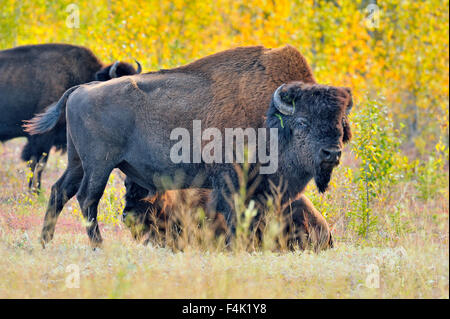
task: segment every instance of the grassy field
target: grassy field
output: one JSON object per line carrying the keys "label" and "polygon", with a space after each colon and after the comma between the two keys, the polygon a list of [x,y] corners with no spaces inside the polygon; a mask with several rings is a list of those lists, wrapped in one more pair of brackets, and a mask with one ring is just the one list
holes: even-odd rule
{"label": "grassy field", "polygon": [[[446,194],[424,203],[406,195],[395,196],[405,204],[403,208],[410,230],[399,233],[385,225],[366,239],[349,235],[341,221],[346,212],[329,220],[334,226],[336,248],[315,254],[309,251],[282,252],[209,249],[189,245],[184,252],[174,252],[168,249],[134,242],[126,228],[112,215],[121,211],[123,193],[122,178],[118,173],[111,179],[100,206],[101,228],[104,238],[104,247],[97,251],[91,251],[78,211],[78,203],[73,198],[66,206],[59,220],[54,240],[44,251],[38,242],[46,202],[51,184],[65,167],[65,156],[52,154],[43,182],[44,195],[38,196],[28,194],[26,182],[27,166],[18,160],[24,140],[16,139],[0,146],[2,162],[0,169],[1,186],[0,197],[0,298],[122,298],[365,298],[449,298],[448,198]],[[332,195],[334,204],[345,209],[345,203],[338,199],[343,196],[336,190]],[[399,192],[408,192],[410,185],[399,186]]]}

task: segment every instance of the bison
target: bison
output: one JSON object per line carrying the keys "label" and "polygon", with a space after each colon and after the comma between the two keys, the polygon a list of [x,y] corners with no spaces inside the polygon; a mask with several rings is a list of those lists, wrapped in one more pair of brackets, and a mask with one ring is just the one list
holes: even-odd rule
{"label": "bison", "polygon": [[141,67],[138,63],[138,71],[130,64],[123,62],[116,62],[110,65],[104,65],[89,49],[79,46],[63,44],[44,44],[40,45],[28,45],[0,51],[0,114],[0,138],[1,142],[17,137],[27,137],[27,143],[23,149],[21,157],[24,161],[29,162],[35,178],[30,180],[29,187],[36,186],[40,188],[42,171],[47,161],[50,149],[54,146],[63,151],[66,147],[66,139],[65,124],[61,123],[51,132],[42,135],[30,136],[22,127],[23,121],[31,119],[35,114],[43,112],[49,105],[58,100],[65,91],[72,86],[93,81],[104,81],[117,77],[140,73]]}
{"label": "bison", "polygon": [[128,178],[125,180],[126,190],[126,204],[122,216],[122,220],[129,229],[134,239],[139,240],[145,238],[145,243],[152,241],[165,243],[171,241],[177,249],[181,249],[180,240],[184,228],[188,227],[189,231],[192,231],[191,227],[195,226],[198,222],[194,216],[185,216],[185,213],[197,212],[200,207],[206,214],[208,225],[212,226],[211,230],[218,236],[226,233],[226,224],[221,214],[212,214],[207,210],[207,206],[210,190],[206,189],[189,189],[178,191],[170,190],[154,196],[148,196],[148,191],[142,188]]}
{"label": "bison", "polygon": [[[233,162],[218,162],[208,163],[203,159],[188,161],[174,162],[171,158],[172,143],[170,138],[173,130],[181,128],[193,130],[195,121],[200,122],[203,128],[212,128],[222,132],[232,128],[259,128],[271,136],[271,141],[257,145],[258,157],[252,167],[261,164],[260,150],[269,149],[272,142],[272,131],[276,132],[274,139],[278,147],[277,158],[279,165],[275,171],[267,174],[257,174],[248,183],[254,185],[251,198],[263,204],[273,185],[286,185],[281,202],[294,211],[302,208],[298,198],[310,180],[314,180],[320,192],[326,191],[333,170],[339,163],[343,146],[351,137],[348,115],[352,107],[351,89],[317,84],[304,57],[292,45],[274,50],[256,46],[232,49],[203,58],[185,66],[146,74],[123,77],[99,84],[81,85],[66,91],[56,105],[44,114],[33,119],[26,128],[32,134],[41,134],[53,129],[65,113],[67,122],[68,165],[66,171],[53,186],[46,213],[41,238],[43,246],[52,239],[57,218],[67,200],[76,194],[83,214],[88,223],[87,232],[92,246],[97,247],[102,241],[97,221],[97,207],[112,169],[118,168],[136,183],[153,194],[170,189],[201,188],[212,189],[209,209],[222,213],[226,221],[230,240],[235,230],[235,214],[229,200],[239,188],[239,175]],[[189,141],[189,147],[194,148],[194,139]],[[168,178],[178,183],[163,183]]]}
{"label": "bison", "polygon": [[[181,232],[186,224],[179,215],[187,206],[191,212],[199,208],[208,213],[211,229],[216,236],[226,234],[227,226],[221,214],[210,215],[207,205],[209,198],[210,190],[204,189],[193,189],[177,191],[167,191],[160,195],[148,196],[148,191],[140,187],[128,178],[125,180],[126,192],[126,203],[122,215],[122,220],[129,229],[133,237],[137,240],[145,239],[145,243],[152,241],[165,243],[169,241],[176,248],[181,249],[183,243],[180,243]],[[302,249],[311,248],[317,251],[319,250],[333,247],[333,241],[330,228],[325,219],[314,207],[303,193],[298,198],[297,207],[295,211],[284,209],[284,227],[280,235],[281,243],[291,249],[298,247]],[[254,232],[257,245],[261,243],[265,224],[265,220],[255,222],[259,227]],[[168,240],[166,236],[171,236]]]}

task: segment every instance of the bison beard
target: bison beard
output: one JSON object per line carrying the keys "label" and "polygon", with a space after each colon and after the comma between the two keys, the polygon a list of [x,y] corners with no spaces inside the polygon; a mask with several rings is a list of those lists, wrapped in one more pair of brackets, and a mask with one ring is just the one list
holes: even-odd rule
{"label": "bison beard", "polygon": [[329,183],[331,179],[332,173],[334,167],[335,166],[324,163],[321,164],[316,167],[316,171],[314,175],[314,180],[319,192],[323,193],[328,189]]}

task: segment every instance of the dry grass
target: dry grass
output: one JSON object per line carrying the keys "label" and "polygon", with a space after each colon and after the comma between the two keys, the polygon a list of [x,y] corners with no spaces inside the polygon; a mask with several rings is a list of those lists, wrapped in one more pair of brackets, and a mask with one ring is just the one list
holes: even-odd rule
{"label": "dry grass", "polygon": [[[1,167],[0,172],[0,297],[5,298],[186,298],[449,298],[448,193],[431,201],[421,202],[410,196],[400,194],[410,192],[410,185],[404,185],[398,190],[403,219],[410,225],[410,230],[397,232],[389,223],[381,220],[384,229],[365,240],[350,235],[344,225],[344,214],[330,216],[330,222],[335,221],[336,248],[318,254],[298,251],[286,253],[265,252],[227,251],[189,246],[182,252],[173,252],[167,249],[135,243],[123,225],[114,221],[113,215],[121,211],[122,181],[118,174],[111,180],[99,211],[104,214],[101,228],[105,243],[103,249],[92,251],[80,219],[76,200],[72,199],[66,206],[59,220],[53,242],[44,250],[37,243],[50,186],[65,167],[65,156],[52,154],[43,181],[44,194],[39,197],[28,194],[26,184],[26,166],[18,160],[23,141],[15,140],[0,146]],[[72,273],[69,265],[76,265],[80,271],[80,288],[69,288],[66,282]],[[370,275],[367,271],[369,265],[379,270],[379,288],[370,288],[366,285]],[[336,190],[331,204],[345,209],[344,197]],[[379,212],[393,207],[379,207]]]}

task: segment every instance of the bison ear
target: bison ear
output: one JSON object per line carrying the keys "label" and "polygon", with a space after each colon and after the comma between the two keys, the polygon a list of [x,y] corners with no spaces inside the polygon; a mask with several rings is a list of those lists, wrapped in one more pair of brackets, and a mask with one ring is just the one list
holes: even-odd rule
{"label": "bison ear", "polygon": [[343,143],[347,143],[351,140],[352,136],[352,134],[349,122],[347,117],[346,115],[343,119],[343,124],[342,122],[343,128]]}
{"label": "bison ear", "polygon": [[266,114],[266,128],[278,128],[278,136],[280,145],[286,145],[291,135],[291,131],[286,122],[289,117],[281,113],[275,106],[273,100]]}
{"label": "bison ear", "polygon": [[348,117],[353,106],[352,92],[350,88],[346,87],[342,88],[345,90],[348,95],[347,105],[346,106],[345,116],[343,119],[343,123],[342,123],[344,132],[343,139],[343,143],[347,143],[351,140],[352,136],[352,134],[349,122]]}
{"label": "bison ear", "polygon": [[342,88],[346,91],[349,97],[349,98],[346,109],[346,114],[348,115],[350,112],[353,106],[352,90],[350,88],[346,87]]}
{"label": "bison ear", "polygon": [[110,66],[100,69],[98,72],[95,73],[95,80],[98,81],[106,81],[110,79],[109,74],[109,72]]}
{"label": "bison ear", "polygon": [[296,86],[288,84],[284,84],[277,88],[273,95],[273,104],[275,107],[281,114],[289,116],[293,115],[295,112],[295,100],[299,93],[300,89]]}
{"label": "bison ear", "polygon": [[305,83],[300,81],[295,81],[282,86],[279,92],[280,99],[285,103],[291,106],[292,107],[295,101],[296,100],[300,98],[306,87]]}

